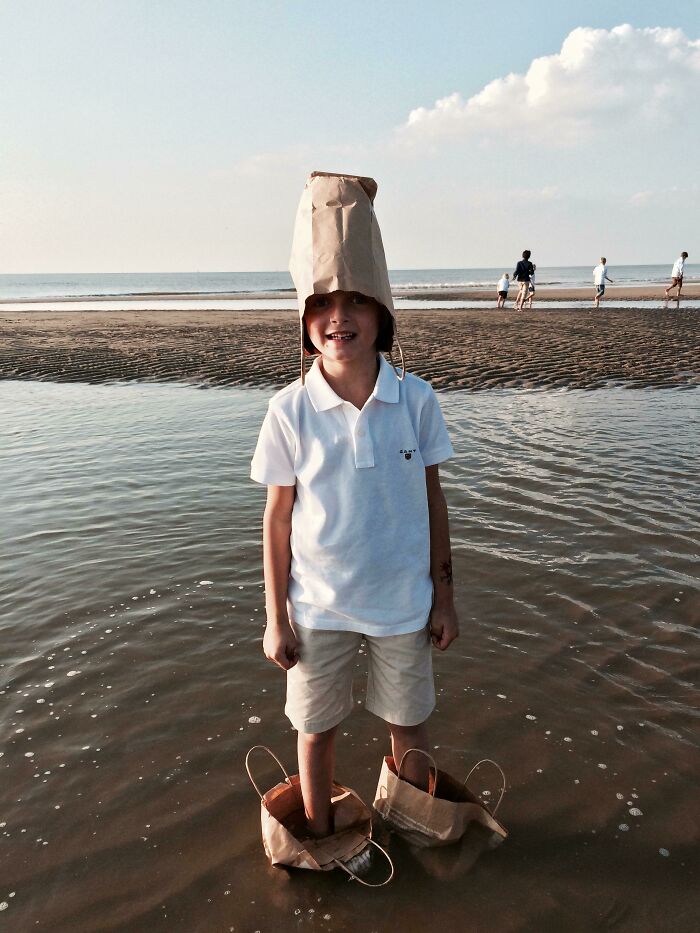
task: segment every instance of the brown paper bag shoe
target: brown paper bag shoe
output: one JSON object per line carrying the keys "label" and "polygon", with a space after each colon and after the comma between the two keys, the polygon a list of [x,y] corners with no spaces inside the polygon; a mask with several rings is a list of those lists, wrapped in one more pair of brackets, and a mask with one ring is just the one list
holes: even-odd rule
{"label": "brown paper bag shoe", "polygon": [[[391,829],[408,842],[421,847],[432,847],[446,845],[460,840],[471,826],[478,824],[491,831],[491,848],[507,838],[507,830],[494,818],[505,793],[505,775],[497,763],[489,759],[482,759],[472,769],[462,783],[444,771],[438,771],[434,759],[425,751],[413,748],[406,751],[397,769],[394,758],[384,757],[373,806]],[[484,763],[490,763],[500,771],[502,781],[501,792],[496,806],[491,810],[467,788],[467,783],[474,772]],[[407,755],[413,752],[424,755],[430,764],[428,792],[423,791],[401,778],[401,771]]]}
{"label": "brown paper bag shoe", "polygon": [[[381,887],[393,879],[394,867],[388,853],[371,838],[372,828],[370,810],[353,790],[334,781],[332,787],[332,806],[335,830],[332,835],[320,839],[304,838],[306,823],[299,775],[290,776],[274,753],[267,746],[257,745],[247,752],[245,764],[248,775],[261,800],[261,825],[263,846],[272,865],[324,871],[340,868],[353,879],[367,887]],[[345,864],[372,845],[385,856],[389,866],[389,876],[380,883],[369,883],[358,876]],[[280,767],[285,779],[263,794],[251,773],[249,758],[256,749],[261,749],[268,753]]]}

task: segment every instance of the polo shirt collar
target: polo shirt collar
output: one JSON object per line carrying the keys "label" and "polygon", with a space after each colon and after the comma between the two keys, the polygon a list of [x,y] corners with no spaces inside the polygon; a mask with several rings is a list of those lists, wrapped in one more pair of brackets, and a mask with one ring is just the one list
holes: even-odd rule
{"label": "polo shirt collar", "polygon": [[[316,411],[325,411],[342,404],[344,400],[337,395],[325,379],[320,368],[320,359],[317,358],[306,376],[305,386],[310,399]],[[390,403],[399,403],[399,382],[392,367],[380,352],[379,356],[379,373],[371,396],[383,402]]]}

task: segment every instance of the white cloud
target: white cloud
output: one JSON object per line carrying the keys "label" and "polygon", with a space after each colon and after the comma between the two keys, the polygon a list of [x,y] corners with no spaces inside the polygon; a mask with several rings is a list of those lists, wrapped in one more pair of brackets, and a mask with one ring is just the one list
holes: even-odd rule
{"label": "white cloud", "polygon": [[535,138],[568,146],[606,129],[617,133],[653,127],[665,131],[677,125],[697,124],[700,87],[700,40],[689,40],[680,29],[655,27],[640,29],[625,24],[609,30],[580,27],[568,34],[557,54],[534,59],[525,74],[512,73],[489,83],[479,92],[466,100],[457,92],[436,101],[435,106],[415,108],[398,132],[401,141],[429,145],[444,138],[495,138],[501,142]]}

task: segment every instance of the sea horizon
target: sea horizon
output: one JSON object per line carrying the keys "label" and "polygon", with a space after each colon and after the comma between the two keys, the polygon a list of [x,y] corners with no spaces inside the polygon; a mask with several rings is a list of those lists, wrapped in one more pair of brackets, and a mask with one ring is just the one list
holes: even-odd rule
{"label": "sea horizon", "polygon": [[[141,295],[182,295],[201,296],[239,293],[248,295],[293,292],[293,283],[287,270],[232,272],[174,272],[4,273],[0,274],[0,302],[80,298],[137,297]],[[391,286],[397,289],[429,291],[434,290],[495,288],[496,282],[504,272],[512,273],[511,266],[395,269],[389,271]],[[611,276],[618,285],[639,286],[665,283],[670,280],[671,262],[651,264],[608,264]],[[592,265],[537,266],[537,286],[586,287],[592,284]],[[700,264],[686,264],[685,281],[689,284],[700,280]]]}

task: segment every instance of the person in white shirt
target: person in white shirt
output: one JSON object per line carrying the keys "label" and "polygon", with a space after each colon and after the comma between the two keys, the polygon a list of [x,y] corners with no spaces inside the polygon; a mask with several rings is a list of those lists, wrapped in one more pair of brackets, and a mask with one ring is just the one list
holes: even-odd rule
{"label": "person in white shirt", "polygon": [[[262,647],[267,658],[287,672],[286,714],[297,731],[300,781],[309,835],[322,838],[334,832],[331,798],[337,726],[353,710],[352,683],[359,646],[365,638],[370,669],[365,707],[387,723],[395,762],[410,748],[430,749],[426,721],[435,705],[430,643],[442,651],[458,636],[447,509],[437,466],[453,454],[436,395],[428,383],[387,362],[383,355],[397,342],[395,315],[381,239],[372,204],[377,187],[373,179],[314,172],[307,181],[297,215],[290,268],[298,296],[301,328],[302,377],[271,398],[252,462],[251,478],[268,486],[263,525],[264,570],[267,623]],[[427,790],[428,768],[421,755],[407,757],[406,779]],[[317,356],[306,378],[302,353]]]}
{"label": "person in white shirt", "polygon": [[505,303],[508,296],[508,292],[510,284],[510,278],[508,273],[504,273],[502,277],[499,280],[497,286],[497,293],[498,299],[497,304],[497,308],[505,308]]}
{"label": "person in white shirt", "polygon": [[527,298],[528,309],[531,309],[535,293],[536,277],[536,266],[533,262],[533,271],[530,276],[530,280],[528,285],[528,289]]}
{"label": "person in white shirt", "polygon": [[688,253],[684,250],[675,262],[672,269],[672,282],[665,290],[665,300],[669,299],[669,294],[670,290],[677,287],[678,291],[677,292],[676,298],[680,298],[683,281],[684,267],[685,261],[688,257]]}
{"label": "person in white shirt", "polygon": [[601,257],[598,265],[593,270],[593,275],[594,285],[596,290],[593,305],[597,309],[600,305],[600,301],[605,292],[605,282],[607,281],[613,284],[613,280],[607,275],[606,257]]}

